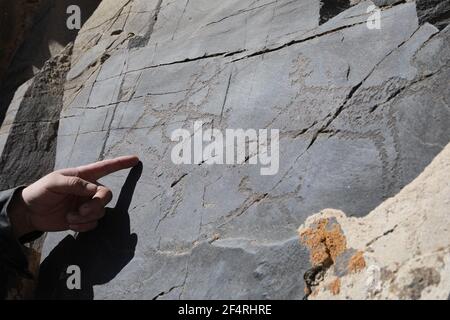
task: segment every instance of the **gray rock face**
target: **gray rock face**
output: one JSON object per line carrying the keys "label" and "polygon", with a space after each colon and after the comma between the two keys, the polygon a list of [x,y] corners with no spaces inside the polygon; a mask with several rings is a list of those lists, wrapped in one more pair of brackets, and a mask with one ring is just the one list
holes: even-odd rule
{"label": "gray rock face", "polygon": [[[303,274],[309,267],[307,251],[296,239],[296,229],[310,215],[330,206],[354,216],[363,216],[415,178],[450,140],[449,77],[449,28],[439,30],[429,23],[419,24],[415,2],[399,3],[381,8],[381,30],[369,29],[367,25],[369,1],[352,1],[325,17],[322,3],[314,0],[290,1],[237,1],[186,0],[180,1],[104,0],[80,32],[74,44],[70,70],[67,75],[57,138],[56,169],[130,153],[140,155],[144,168],[127,208],[130,226],[124,234],[136,233],[137,244],[116,248],[126,257],[117,264],[113,277],[90,282],[92,293],[83,297],[166,299],[190,298],[297,299],[303,296]],[[275,176],[262,176],[257,165],[175,165],[171,159],[171,150],[177,144],[170,139],[174,129],[185,128],[192,131],[195,120],[203,120],[205,128],[280,129],[280,168]],[[73,260],[50,259],[43,265],[59,276]],[[119,194],[127,173],[119,173],[101,180]],[[45,259],[66,234],[52,234],[47,237],[43,254]],[[67,292],[45,293],[54,297],[67,297]],[[97,260],[93,270],[102,270],[102,259]],[[83,246],[84,241],[77,239],[71,246]],[[116,243],[103,234],[100,241]]]}

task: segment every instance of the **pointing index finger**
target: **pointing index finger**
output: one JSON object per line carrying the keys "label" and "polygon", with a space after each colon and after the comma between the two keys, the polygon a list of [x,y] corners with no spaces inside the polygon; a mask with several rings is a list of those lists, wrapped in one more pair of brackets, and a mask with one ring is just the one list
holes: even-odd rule
{"label": "pointing index finger", "polygon": [[139,162],[139,158],[136,156],[124,156],[113,159],[100,161],[95,163],[90,164],[78,167],[77,169],[81,177],[87,177],[90,179],[96,180],[115,172],[118,171],[136,166]]}

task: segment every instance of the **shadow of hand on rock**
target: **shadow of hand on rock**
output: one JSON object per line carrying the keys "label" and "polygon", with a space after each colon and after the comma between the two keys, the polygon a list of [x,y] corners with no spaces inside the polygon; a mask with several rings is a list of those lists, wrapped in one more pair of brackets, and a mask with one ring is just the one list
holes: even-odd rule
{"label": "shadow of hand on rock", "polygon": [[[128,211],[136,185],[142,173],[142,162],[135,167],[131,170],[122,188],[115,209],[107,208],[105,216],[99,223],[98,227],[94,230],[86,233],[81,233],[75,238],[70,235],[66,236],[51,252],[41,265],[36,298],[41,299],[94,299],[93,286],[108,283],[129,263],[134,256],[135,248],[137,244],[137,234],[130,234],[130,219]],[[80,270],[81,289],[69,289],[67,283],[73,272],[68,273],[68,267],[73,265],[78,266]]]}

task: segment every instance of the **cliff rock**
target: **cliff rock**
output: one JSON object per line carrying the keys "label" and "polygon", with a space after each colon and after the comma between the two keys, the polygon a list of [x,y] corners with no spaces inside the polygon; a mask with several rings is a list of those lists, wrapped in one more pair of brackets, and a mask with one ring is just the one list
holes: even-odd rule
{"label": "cliff rock", "polygon": [[[450,240],[448,236],[450,228],[450,218],[448,214],[450,207],[449,195],[450,189],[450,145],[448,145],[419,176],[398,194],[384,202],[364,218],[348,217],[341,211],[328,209],[310,217],[299,229],[300,238],[311,250],[311,258],[316,274],[309,278],[311,286],[310,298],[323,299],[448,299],[450,292]],[[333,255],[327,255],[327,248],[330,248]]]}
{"label": "cliff rock", "polygon": [[[450,122],[449,93],[450,30],[447,24],[448,1],[379,1],[380,29],[369,28],[372,1],[262,0],[103,0],[62,55],[55,55],[46,66],[15,93],[0,135],[4,145],[0,169],[5,186],[34,178],[35,173],[27,177],[27,169],[36,165],[45,168],[53,161],[57,169],[126,154],[138,154],[144,166],[105,178],[101,182],[111,187],[115,194],[110,213],[99,230],[84,235],[48,234],[44,244],[39,293],[43,298],[248,299],[301,299],[304,295],[304,274],[311,270],[309,247],[299,242],[296,229],[310,216],[326,208],[339,209],[353,217],[363,217],[399,192],[419,175],[450,141]],[[277,174],[262,176],[259,167],[248,163],[223,165],[175,165],[171,159],[173,130],[183,128],[192,131],[194,121],[203,121],[205,129],[280,129],[280,162]],[[345,236],[346,247],[356,250],[355,269],[366,270],[359,264],[368,254],[357,240],[358,229],[351,224],[352,234],[347,234],[346,222],[339,227]],[[80,264],[84,273],[82,293],[69,291],[64,287],[67,265]],[[425,277],[440,287],[445,285],[442,268],[428,260],[418,277]],[[41,124],[25,130],[35,136],[19,149],[14,128],[36,120]],[[416,233],[395,221],[405,215],[401,209],[391,224],[415,241]],[[28,160],[45,140],[55,152]],[[41,74],[46,72],[55,84],[46,83],[39,91]],[[376,262],[380,268],[393,264],[380,253]],[[347,278],[341,278],[340,292],[346,295]],[[406,297],[422,298],[413,287]],[[375,236],[387,231],[380,227],[369,234]],[[325,257],[326,265],[335,258]]]}

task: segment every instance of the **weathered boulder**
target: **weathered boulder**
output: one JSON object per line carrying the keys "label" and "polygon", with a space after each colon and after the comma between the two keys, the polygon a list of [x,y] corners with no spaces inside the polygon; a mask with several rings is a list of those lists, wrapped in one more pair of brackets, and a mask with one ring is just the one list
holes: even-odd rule
{"label": "weathered boulder", "polygon": [[[304,294],[303,275],[311,267],[307,248],[298,242],[296,229],[308,216],[329,207],[342,210],[350,215],[364,216],[416,178],[450,140],[449,77],[449,29],[419,20],[415,1],[397,2],[381,7],[381,30],[368,28],[370,1],[302,1],[120,0],[104,0],[80,31],[75,41],[64,87],[58,128],[55,167],[60,168],[130,153],[139,155],[143,163],[140,179],[134,179],[135,186],[121,188],[127,176],[126,171],[101,180],[112,187],[116,195],[103,227],[89,235],[74,238],[66,233],[48,235],[44,250],[42,296],[58,298],[252,298],[300,299]],[[275,175],[261,176],[259,167],[245,163],[224,165],[175,165],[171,159],[171,151],[177,142],[170,141],[173,131],[182,128],[191,130],[196,120],[203,121],[205,129],[280,129],[280,168]],[[79,261],[88,275],[86,292],[76,294],[64,289],[66,267]],[[95,258],[86,261],[78,254],[70,256],[63,252],[85,252]],[[112,222],[123,218],[125,222],[120,230]],[[328,4],[339,3],[334,11]]]}
{"label": "weathered boulder", "polygon": [[[0,0],[0,30],[5,31],[0,34],[0,123],[4,122],[5,113],[12,102],[15,92],[27,81],[33,78],[44,66],[47,61],[58,54],[70,43],[74,40],[78,33],[77,29],[68,29],[67,22],[69,15],[67,11],[68,7],[74,3],[70,0]],[[99,4],[100,0],[80,0],[75,3],[81,9],[80,24],[84,23]]]}
{"label": "weathered boulder", "polygon": [[316,271],[308,280],[311,289],[309,299],[447,299],[450,294],[450,217],[448,213],[450,209],[450,144],[432,162],[423,173],[394,197],[385,201],[364,218],[346,217],[343,212],[329,209],[308,218],[304,225],[299,228],[299,233],[302,240],[311,250],[311,258]]}

